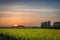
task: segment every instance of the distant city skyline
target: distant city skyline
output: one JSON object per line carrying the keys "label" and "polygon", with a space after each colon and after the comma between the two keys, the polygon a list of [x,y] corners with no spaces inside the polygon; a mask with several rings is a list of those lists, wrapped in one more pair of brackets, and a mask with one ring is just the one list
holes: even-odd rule
{"label": "distant city skyline", "polygon": [[40,25],[41,23],[42,22],[47,21],[51,21],[52,23],[58,21],[60,21],[60,0],[0,0],[0,25],[6,25],[4,26],[9,25],[16,25],[14,24],[21,25]]}

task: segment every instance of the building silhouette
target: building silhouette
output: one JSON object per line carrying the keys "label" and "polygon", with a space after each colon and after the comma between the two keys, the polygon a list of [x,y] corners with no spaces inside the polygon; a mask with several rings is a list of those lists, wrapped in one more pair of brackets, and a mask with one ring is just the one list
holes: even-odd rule
{"label": "building silhouette", "polygon": [[41,28],[49,28],[51,26],[51,22],[49,21],[45,22],[42,22],[41,24]]}
{"label": "building silhouette", "polygon": [[54,28],[59,29],[60,29],[60,22],[54,22],[53,25]]}

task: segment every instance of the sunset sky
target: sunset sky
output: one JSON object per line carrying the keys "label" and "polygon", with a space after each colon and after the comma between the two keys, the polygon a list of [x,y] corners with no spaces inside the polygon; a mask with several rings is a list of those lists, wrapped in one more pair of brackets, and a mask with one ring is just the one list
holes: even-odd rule
{"label": "sunset sky", "polygon": [[46,21],[50,20],[52,23],[56,21],[60,21],[60,0],[0,0],[0,25],[15,25],[13,24],[21,25],[40,25],[40,23]]}

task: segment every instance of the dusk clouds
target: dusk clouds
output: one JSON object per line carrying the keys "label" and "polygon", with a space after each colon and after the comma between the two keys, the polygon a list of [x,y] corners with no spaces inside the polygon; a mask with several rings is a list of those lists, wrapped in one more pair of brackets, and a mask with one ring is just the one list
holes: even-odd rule
{"label": "dusk clouds", "polygon": [[[22,23],[22,24],[25,24],[26,23],[26,24],[31,24],[31,25],[33,24],[36,23],[36,25],[42,22],[41,21],[47,21],[47,20],[51,20],[53,23],[54,21],[59,21],[60,20],[60,5],[59,5],[60,3],[59,3],[60,1],[59,0],[55,0],[55,1],[54,0],[50,0],[48,1],[48,0],[45,1],[44,0],[36,0],[35,1],[33,0],[33,1],[32,0],[30,1],[30,0],[26,0],[25,1],[24,0],[22,1],[22,0],[10,0],[8,1],[8,0],[4,0],[0,2],[0,20],[3,20],[3,21],[1,21],[1,24],[3,22],[4,23],[4,20],[6,18],[6,21],[8,19],[8,20],[11,20],[12,24],[14,24],[14,22],[16,23],[15,21],[18,21],[17,24],[21,24]],[[13,20],[15,20],[14,22],[12,22]],[[24,22],[21,21],[24,20]],[[6,24],[8,24],[7,22]],[[26,20],[28,20],[26,21]],[[10,18],[10,19],[9,19]],[[39,20],[40,20],[40,21]],[[7,21],[8,22],[8,21]],[[39,21],[39,22],[38,21]],[[20,23],[21,22],[21,23]]]}

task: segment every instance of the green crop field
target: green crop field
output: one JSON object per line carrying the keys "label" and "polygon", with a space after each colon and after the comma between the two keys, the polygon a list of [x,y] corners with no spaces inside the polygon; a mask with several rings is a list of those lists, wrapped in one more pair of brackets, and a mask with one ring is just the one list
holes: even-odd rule
{"label": "green crop field", "polygon": [[[56,40],[60,40],[60,29],[20,29],[14,28],[16,29],[12,28],[4,28],[6,29],[2,28],[0,30],[0,40]],[[11,38],[9,38],[10,35]],[[10,39],[13,38],[15,39]],[[7,35],[8,35],[8,36],[7,37]],[[8,38],[9,39],[7,39],[7,38]]]}

